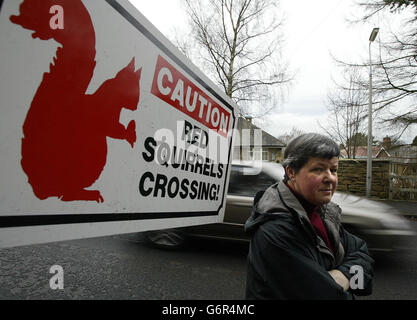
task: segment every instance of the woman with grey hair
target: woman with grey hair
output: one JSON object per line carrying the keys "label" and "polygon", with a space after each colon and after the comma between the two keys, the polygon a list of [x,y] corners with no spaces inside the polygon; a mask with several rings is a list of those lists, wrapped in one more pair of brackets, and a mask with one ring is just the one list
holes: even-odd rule
{"label": "woman with grey hair", "polygon": [[340,150],[335,142],[321,134],[309,133],[295,138],[289,142],[284,154],[284,162],[285,176],[283,180],[273,185],[263,192],[259,192],[255,198],[252,213],[245,225],[245,231],[251,235],[251,240],[248,258],[246,293],[246,299],[353,299],[355,295],[368,295],[372,293],[373,260],[370,256],[365,241],[345,231],[340,221],[341,208],[330,201],[337,187],[337,174]]}

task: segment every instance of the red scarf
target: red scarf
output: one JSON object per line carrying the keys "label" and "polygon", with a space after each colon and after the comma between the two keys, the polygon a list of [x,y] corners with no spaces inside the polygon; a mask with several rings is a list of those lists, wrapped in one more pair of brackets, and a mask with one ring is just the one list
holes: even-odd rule
{"label": "red scarf", "polygon": [[290,185],[286,184],[291,191],[294,195],[299,201],[307,213],[309,220],[312,225],[317,233],[323,240],[332,253],[334,253],[334,251],[329,240],[326,229],[320,216],[318,212],[318,206],[316,206],[310,203],[306,200],[293,189]]}

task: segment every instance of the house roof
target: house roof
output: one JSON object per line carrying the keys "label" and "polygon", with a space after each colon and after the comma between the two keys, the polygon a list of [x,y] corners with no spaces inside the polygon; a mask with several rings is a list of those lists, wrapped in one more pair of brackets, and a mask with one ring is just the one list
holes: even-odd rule
{"label": "house roof", "polygon": [[[373,146],[372,149],[372,158],[385,157],[389,157],[391,156],[389,152],[382,146]],[[367,146],[357,146],[356,149],[355,159],[367,158],[368,154],[368,150]],[[343,158],[347,158],[347,152],[345,149],[341,149],[341,154]]]}
{"label": "house roof", "polygon": [[395,146],[391,147],[390,151],[396,155],[405,156],[416,157],[417,155],[417,146],[409,145],[398,145],[400,146]]}
{"label": "house roof", "polygon": [[412,163],[417,163],[417,146],[409,145],[402,145],[398,146],[393,146],[390,150],[391,156],[395,161],[402,162],[407,163],[405,162]]}
{"label": "house roof", "polygon": [[254,130],[261,130],[262,136],[262,146],[265,147],[276,147],[281,148],[285,147],[285,144],[281,141],[267,132],[254,125],[252,122],[242,117],[239,117],[236,129],[240,132],[242,132],[242,130],[249,130],[250,134],[250,144],[253,145],[254,143]]}

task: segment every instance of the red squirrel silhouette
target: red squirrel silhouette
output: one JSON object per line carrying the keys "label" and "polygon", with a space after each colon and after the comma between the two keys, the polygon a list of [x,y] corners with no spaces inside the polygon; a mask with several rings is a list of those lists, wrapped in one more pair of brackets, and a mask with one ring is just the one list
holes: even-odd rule
{"label": "red squirrel silhouette", "polygon": [[[45,72],[28,111],[23,125],[22,152],[21,164],[35,195],[41,200],[51,197],[57,197],[63,201],[81,200],[103,202],[103,198],[98,190],[85,190],[98,179],[106,163],[107,155],[107,137],[128,141],[133,148],[136,138],[136,126],[133,120],[125,127],[119,121],[121,109],[136,110],[139,101],[141,68],[135,72],[135,62],[134,57],[127,66],[118,72],[114,78],[106,80],[93,94],[85,94],[96,67],[95,32],[90,15],[81,0],[24,0],[20,7],[20,15],[10,17],[11,22],[34,32],[31,37],[43,40],[53,39],[61,45],[57,51],[49,72]],[[64,29],[54,29],[50,28],[50,7],[60,4],[64,13]]]}

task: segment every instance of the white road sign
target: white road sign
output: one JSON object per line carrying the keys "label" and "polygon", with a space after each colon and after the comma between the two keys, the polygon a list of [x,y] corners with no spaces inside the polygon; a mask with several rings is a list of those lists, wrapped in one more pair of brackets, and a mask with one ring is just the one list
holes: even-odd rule
{"label": "white road sign", "polygon": [[20,245],[218,222],[223,220],[232,143],[232,134],[236,119],[237,106],[177,50],[127,0],[23,0],[0,0],[0,111],[0,247]]}

